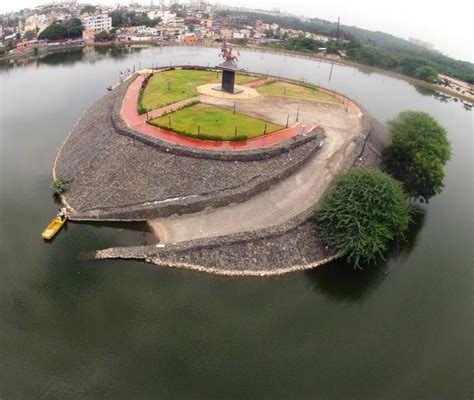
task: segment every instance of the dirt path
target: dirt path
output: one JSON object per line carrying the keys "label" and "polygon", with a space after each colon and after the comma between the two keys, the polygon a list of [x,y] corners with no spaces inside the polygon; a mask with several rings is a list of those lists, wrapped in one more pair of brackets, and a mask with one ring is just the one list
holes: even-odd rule
{"label": "dirt path", "polygon": [[268,190],[257,195],[244,202],[197,213],[158,219],[148,221],[153,231],[162,243],[176,243],[201,238],[206,238],[266,228],[283,223],[306,210],[318,201],[332,179],[333,175],[340,167],[345,157],[352,150],[354,140],[357,135],[359,123],[352,131],[330,128],[326,128],[327,137],[321,150],[315,154],[311,160],[295,173]]}

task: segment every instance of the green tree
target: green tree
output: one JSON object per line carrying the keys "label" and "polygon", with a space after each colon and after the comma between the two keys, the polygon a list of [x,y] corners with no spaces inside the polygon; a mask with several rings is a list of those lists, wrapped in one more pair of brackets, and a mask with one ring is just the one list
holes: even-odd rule
{"label": "green tree", "polygon": [[54,180],[51,186],[54,195],[57,196],[63,193],[69,189],[70,184],[70,180],[66,179],[62,177],[59,177],[55,180]]}
{"label": "green tree", "polygon": [[54,41],[52,40],[70,39],[82,37],[82,33],[83,27],[79,18],[73,18],[68,20],[62,21],[55,21],[38,35],[38,39],[43,40],[47,40]]}
{"label": "green tree", "polygon": [[358,167],[336,176],[328,192],[315,212],[314,217],[317,231],[332,250],[345,257],[357,267],[363,262],[374,262],[385,252],[390,241],[400,236],[407,229],[410,218],[410,205],[402,189],[402,184],[381,171],[365,167]]}
{"label": "green tree", "polygon": [[89,5],[86,5],[81,9],[80,14],[84,14],[86,13],[91,14],[95,13],[96,9],[96,7],[88,4]]}
{"label": "green tree", "polygon": [[438,74],[435,69],[429,66],[422,66],[417,68],[415,73],[415,77],[422,80],[433,83],[437,82],[438,78]]}
{"label": "green tree", "polygon": [[326,52],[329,54],[339,54],[339,46],[336,40],[331,40],[327,42],[326,48],[327,48]]}
{"label": "green tree", "polygon": [[103,31],[96,33],[94,36],[94,42],[102,42],[113,41],[116,37],[116,36],[115,32],[110,32]]}
{"label": "green tree", "polygon": [[443,187],[444,167],[451,155],[451,148],[446,131],[436,120],[427,113],[410,111],[400,113],[397,118],[389,122],[389,126],[392,137],[392,144],[383,151],[382,158],[383,169],[397,179],[403,182],[405,190],[411,198],[427,201],[433,196],[441,192]]}
{"label": "green tree", "polygon": [[144,25],[148,27],[154,26],[160,22],[161,18],[154,19],[150,19],[146,13],[138,13],[134,11],[118,10],[113,11],[108,14],[112,19],[112,26],[117,28],[118,27],[137,26]]}

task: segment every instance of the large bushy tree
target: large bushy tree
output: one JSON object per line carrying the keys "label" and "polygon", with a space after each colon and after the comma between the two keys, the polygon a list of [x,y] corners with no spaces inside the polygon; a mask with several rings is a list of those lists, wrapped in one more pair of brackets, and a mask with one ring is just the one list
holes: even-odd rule
{"label": "large bushy tree", "polygon": [[389,122],[389,127],[392,137],[392,144],[385,149],[382,156],[382,168],[395,178],[403,182],[405,190],[411,198],[427,201],[433,196],[441,192],[443,187],[444,167],[451,155],[451,147],[445,129],[432,117],[428,113],[411,111],[401,113],[393,120]]}
{"label": "large bushy tree", "polygon": [[139,26],[144,25],[148,27],[153,27],[161,21],[161,18],[153,19],[149,18],[146,13],[141,13],[133,11],[119,10],[114,10],[109,13],[109,15],[112,19],[112,23],[113,27],[117,28],[131,26]]}
{"label": "large bushy tree", "polygon": [[402,189],[402,184],[381,171],[365,167],[358,167],[336,176],[328,192],[314,214],[317,230],[329,247],[342,256],[346,256],[349,262],[353,262],[355,266],[359,266],[361,262],[372,262],[382,256],[390,241],[396,238],[404,232],[408,226],[410,215],[410,205]]}
{"label": "large bushy tree", "polygon": [[422,80],[433,83],[436,83],[438,79],[438,74],[434,68],[425,65],[420,67],[416,69],[415,77]]}
{"label": "large bushy tree", "polygon": [[79,18],[73,18],[68,20],[62,21],[55,21],[38,35],[38,39],[43,40],[50,40],[48,41],[78,38],[82,37],[82,33],[83,27]]}

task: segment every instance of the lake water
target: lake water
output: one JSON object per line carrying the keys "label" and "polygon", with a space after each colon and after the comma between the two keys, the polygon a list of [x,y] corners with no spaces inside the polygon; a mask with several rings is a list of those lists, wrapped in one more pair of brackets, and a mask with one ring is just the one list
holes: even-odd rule
{"label": "lake water", "polygon": [[393,249],[386,262],[372,269],[357,272],[339,262],[312,271],[271,278],[227,278],[127,261],[83,261],[80,253],[105,247],[143,243],[147,236],[142,223],[123,226],[70,223],[52,243],[44,243],[39,234],[58,209],[50,193],[50,169],[55,153],[78,118],[97,99],[105,94],[107,86],[118,80],[120,71],[139,66],[218,63],[218,49],[179,48],[105,49],[56,54],[22,65],[4,65],[0,70],[1,109],[0,116],[0,399],[58,398],[181,399],[472,399],[473,343],[473,114],[456,101],[443,102],[426,91],[394,78],[353,68],[276,55],[242,52],[240,65],[253,71],[307,80],[339,91],[361,102],[378,120],[385,121],[405,110],[427,111],[447,128],[454,152],[446,170],[445,190],[424,207],[425,213],[417,219],[404,245]]}

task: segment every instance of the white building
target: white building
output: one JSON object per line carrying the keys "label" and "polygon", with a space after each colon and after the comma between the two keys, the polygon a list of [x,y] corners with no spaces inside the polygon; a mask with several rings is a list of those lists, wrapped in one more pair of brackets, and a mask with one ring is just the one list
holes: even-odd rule
{"label": "white building", "polygon": [[160,18],[162,23],[164,24],[168,24],[175,21],[176,17],[176,14],[171,12],[167,10],[152,10],[154,11],[149,11],[147,14],[148,18],[153,19]]}
{"label": "white building", "polygon": [[112,28],[112,18],[105,14],[97,14],[99,15],[94,15],[81,17],[81,21],[83,25],[84,31],[89,32],[99,32],[104,31],[109,32]]}
{"label": "white building", "polygon": [[159,29],[152,27],[148,27],[142,26],[144,27],[139,27],[136,32],[138,35],[153,36],[160,36],[163,34],[162,33],[161,29]]}

